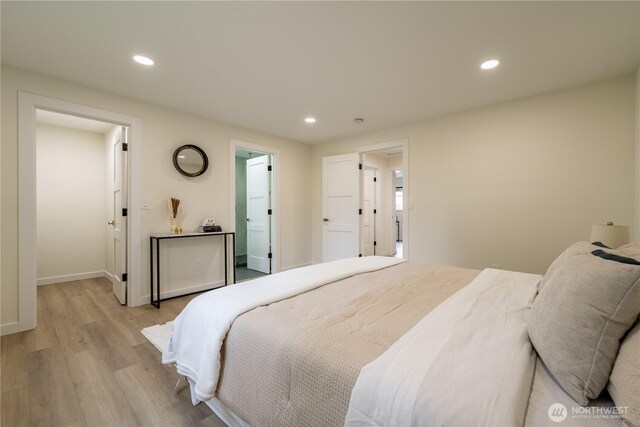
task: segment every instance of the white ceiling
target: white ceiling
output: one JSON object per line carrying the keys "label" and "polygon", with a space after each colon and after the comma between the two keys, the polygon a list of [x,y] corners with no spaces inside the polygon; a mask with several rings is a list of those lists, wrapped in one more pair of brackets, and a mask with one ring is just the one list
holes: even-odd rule
{"label": "white ceiling", "polygon": [[[192,2],[1,2],[1,62],[207,117],[309,143],[361,133],[633,72],[640,62],[640,2]],[[131,61],[132,54],[147,54],[157,62],[148,69]],[[488,72],[478,69],[481,61],[495,57],[502,61],[497,69]],[[302,121],[307,114],[317,117],[317,123],[309,126]],[[353,123],[355,116],[367,119],[359,125]]]}
{"label": "white ceiling", "polygon": [[114,124],[76,116],[72,115],[59,113],[47,110],[37,109],[36,112],[36,121],[39,123],[44,123],[69,128],[83,130],[97,133],[104,134],[114,128]]}

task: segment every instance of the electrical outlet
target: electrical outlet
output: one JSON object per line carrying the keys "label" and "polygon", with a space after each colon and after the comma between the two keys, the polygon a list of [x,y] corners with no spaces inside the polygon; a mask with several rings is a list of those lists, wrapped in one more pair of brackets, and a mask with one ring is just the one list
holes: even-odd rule
{"label": "electrical outlet", "polygon": [[200,270],[202,266],[202,263],[200,259],[196,259],[194,263],[194,269],[196,270]]}

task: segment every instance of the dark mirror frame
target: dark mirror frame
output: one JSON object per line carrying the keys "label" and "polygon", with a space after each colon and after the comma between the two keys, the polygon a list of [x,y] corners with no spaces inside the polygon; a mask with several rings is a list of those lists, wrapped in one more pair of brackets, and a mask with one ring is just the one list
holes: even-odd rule
{"label": "dark mirror frame", "polygon": [[[205,152],[199,147],[195,145],[190,144],[186,144],[177,148],[173,154],[173,162],[174,166],[179,173],[185,176],[190,177],[196,177],[201,175],[205,173],[208,168],[209,163],[208,158]],[[181,168],[178,162],[178,156],[182,151],[187,149],[191,149],[197,152],[201,156],[203,160],[203,164],[200,170],[196,172],[191,173],[186,171]]]}

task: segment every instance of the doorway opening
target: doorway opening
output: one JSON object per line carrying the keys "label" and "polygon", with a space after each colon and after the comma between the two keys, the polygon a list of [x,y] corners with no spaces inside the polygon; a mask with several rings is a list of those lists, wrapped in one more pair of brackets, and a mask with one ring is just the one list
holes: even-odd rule
{"label": "doorway opening", "polygon": [[396,227],[395,242],[395,257],[399,258],[403,258],[403,233],[404,229],[403,224],[404,194],[403,175],[403,171],[400,169],[392,171],[394,183],[393,194],[392,196],[395,202],[395,223]]}
{"label": "doorway opening", "polygon": [[127,225],[126,221],[127,167],[127,127],[103,121],[37,108],[35,134],[36,156],[37,286],[91,279],[99,279],[109,281],[115,297],[122,306],[127,304]]}
{"label": "doorway opening", "polygon": [[361,202],[362,210],[360,230],[361,239],[360,252],[363,256],[375,255],[404,257],[402,237],[398,235],[399,226],[403,221],[404,202],[402,188],[398,194],[397,176],[403,168],[404,155],[402,146],[393,146],[369,150],[361,153],[361,161],[363,168],[361,183]]}
{"label": "doorway opening", "polygon": [[[33,329],[37,326],[37,206],[36,135],[37,125],[36,114],[37,110],[45,110],[127,127],[128,148],[126,165],[127,181],[123,198],[123,208],[139,206],[141,177],[139,168],[141,151],[140,119],[135,117],[20,91],[18,95],[18,207],[20,244],[18,248],[18,321],[3,325],[1,331],[2,335]],[[143,242],[140,231],[141,227],[141,216],[138,209],[129,209],[126,222],[127,236],[125,243],[126,249],[127,283],[126,291],[128,307],[148,303],[148,296],[144,295],[141,288],[142,267],[141,252],[133,249]],[[68,244],[65,239],[60,245]]]}
{"label": "doorway opening", "polygon": [[273,198],[273,155],[262,150],[250,149],[237,146],[235,150],[235,218],[236,242],[236,276],[238,281],[243,281],[273,273],[273,247],[272,243],[273,229],[272,219],[274,207]]}
{"label": "doorway opening", "polygon": [[[322,157],[322,258],[324,262],[345,258],[374,255],[385,256],[397,256],[408,260],[408,242],[409,236],[408,211],[411,207],[408,195],[408,138],[358,148],[358,152]],[[402,197],[398,200],[403,209],[396,211],[395,173],[398,169],[403,171]],[[397,217],[401,217],[402,231],[402,247],[398,254],[397,246]]]}

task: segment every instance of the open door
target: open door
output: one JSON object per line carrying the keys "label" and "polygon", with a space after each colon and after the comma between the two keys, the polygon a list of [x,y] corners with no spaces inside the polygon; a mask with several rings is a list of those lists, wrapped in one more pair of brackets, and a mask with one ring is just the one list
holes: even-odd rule
{"label": "open door", "polygon": [[127,127],[122,127],[120,135],[115,137],[113,141],[113,157],[114,161],[113,168],[113,207],[112,220],[108,222],[111,227],[111,239],[113,239],[114,265],[113,273],[111,277],[113,293],[121,304],[124,305],[128,302],[126,298],[127,290],[127,255],[126,246],[127,240],[126,235],[127,231],[126,200],[126,173],[127,169],[126,165],[127,159]]}
{"label": "open door", "polygon": [[360,158],[358,153],[323,157],[323,261],[325,262],[333,260],[359,256],[360,200]]}
{"label": "open door", "polygon": [[271,259],[270,212],[271,208],[270,203],[270,154],[246,160],[247,183],[247,268],[269,274],[271,273]]}
{"label": "open door", "polygon": [[376,207],[376,199],[377,171],[372,168],[365,167],[364,173],[363,198],[362,209],[363,207],[362,224],[361,247],[363,256],[370,256],[376,254],[376,225],[375,221]]}

